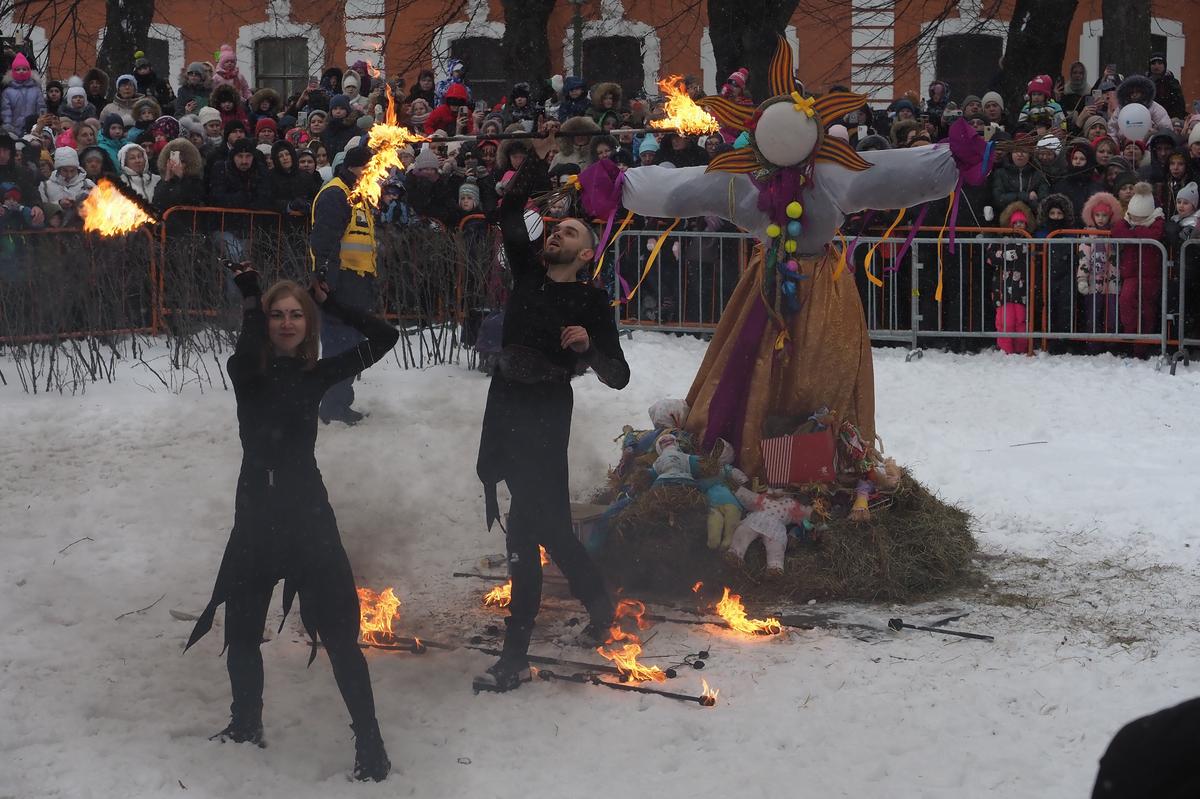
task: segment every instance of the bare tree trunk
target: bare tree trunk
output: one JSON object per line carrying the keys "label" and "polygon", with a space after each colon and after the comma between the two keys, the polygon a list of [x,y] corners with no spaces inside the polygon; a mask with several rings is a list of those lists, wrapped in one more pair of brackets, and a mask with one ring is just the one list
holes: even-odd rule
{"label": "bare tree trunk", "polygon": [[1023,103],[1027,84],[1036,75],[1046,74],[1056,81],[1061,76],[1069,31],[1069,22],[1074,16],[1079,0],[1017,0],[1010,23],[1002,67],[999,78],[999,91],[1008,105],[1010,119],[1015,120]]}
{"label": "bare tree trunk", "polygon": [[521,81],[528,81],[533,89],[532,102],[541,101],[541,89],[547,82],[551,74],[549,42],[547,31],[550,14],[555,4],[553,0],[501,0],[505,23],[505,31],[503,39],[505,73],[509,86]]}
{"label": "bare tree trunk", "polygon": [[145,47],[155,10],[155,0],[106,0],[106,31],[97,56],[97,65],[115,79],[116,75],[133,72],[134,52]]}
{"label": "bare tree trunk", "polygon": [[1124,75],[1143,73],[1147,70],[1151,47],[1150,3],[1127,0],[1102,0],[1103,32],[1100,55],[1101,67],[1111,63],[1116,64],[1118,73]]}
{"label": "bare tree trunk", "polygon": [[776,47],[777,35],[781,34],[799,4],[799,0],[708,0],[709,30],[717,66],[717,86],[720,87],[727,76],[740,67],[747,67],[751,73],[748,88],[756,104],[768,98],[767,72]]}

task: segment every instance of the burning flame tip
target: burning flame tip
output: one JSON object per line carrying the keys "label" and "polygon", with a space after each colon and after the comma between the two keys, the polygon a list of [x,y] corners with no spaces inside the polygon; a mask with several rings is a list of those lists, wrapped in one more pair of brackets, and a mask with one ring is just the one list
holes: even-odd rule
{"label": "burning flame tip", "polygon": [[[647,667],[637,662],[637,658],[642,652],[640,637],[634,632],[625,630],[620,623],[622,619],[632,619],[635,623],[636,629],[645,630],[650,624],[643,618],[646,611],[644,603],[630,599],[621,599],[616,608],[608,642],[603,646],[597,648],[597,652],[606,659],[614,663],[622,675],[630,680],[664,682],[667,674],[656,666]],[[622,647],[618,650],[610,646],[618,642],[624,642]]]}
{"label": "burning flame tip", "polygon": [[494,587],[486,593],[483,599],[484,606],[494,606],[500,608],[508,607],[511,602],[512,583],[511,579],[505,584]]}
{"label": "burning flame tip", "polygon": [[378,594],[368,588],[358,587],[357,592],[360,604],[360,638],[367,643],[388,643],[393,637],[392,623],[398,616],[398,611],[401,601],[395,595],[393,588],[389,587]]}
{"label": "burning flame tip", "polygon": [[649,123],[652,128],[667,130],[675,130],[688,135],[712,134],[717,132],[720,126],[716,119],[695,103],[687,92],[682,78],[676,74],[659,81],[658,86],[666,98],[665,108],[666,118]]}
{"label": "burning flame tip", "polygon": [[708,685],[707,681],[702,678],[702,691],[700,703],[705,706],[715,706],[719,693],[719,689],[713,689]]}
{"label": "burning flame tip", "polygon": [[782,632],[782,627],[778,619],[772,618],[761,620],[747,618],[746,612],[740,596],[732,593],[729,587],[724,587],[723,596],[716,608],[717,613],[736,631],[756,635],[776,635]]}
{"label": "burning flame tip", "polygon": [[83,201],[80,208],[83,219],[83,229],[87,232],[94,232],[106,237],[128,234],[153,221],[152,217],[137,204],[126,196],[108,178],[102,178]]}

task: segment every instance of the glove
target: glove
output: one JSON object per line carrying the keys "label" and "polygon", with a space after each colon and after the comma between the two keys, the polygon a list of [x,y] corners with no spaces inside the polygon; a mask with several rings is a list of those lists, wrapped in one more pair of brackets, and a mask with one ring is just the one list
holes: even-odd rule
{"label": "glove", "polygon": [[234,282],[241,293],[243,298],[249,298],[261,295],[258,274],[256,271],[251,270],[235,275]]}

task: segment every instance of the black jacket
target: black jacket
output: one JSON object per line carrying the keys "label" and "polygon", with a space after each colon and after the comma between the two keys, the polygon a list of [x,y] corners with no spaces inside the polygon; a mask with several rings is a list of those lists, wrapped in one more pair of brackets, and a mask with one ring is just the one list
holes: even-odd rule
{"label": "black jacket", "polygon": [[[513,286],[505,310],[499,367],[493,376],[483,422],[477,472],[484,485],[488,526],[499,516],[495,485],[517,468],[531,468],[559,469],[565,465],[572,406],[570,379],[590,366],[604,384],[619,390],[628,384],[630,373],[622,351],[607,292],[586,282],[556,282],[549,280],[538,249],[530,240],[522,214],[533,186],[545,178],[545,164],[539,159],[527,159],[511,182],[499,212],[507,263],[512,273]],[[562,328],[577,325],[585,328],[592,343],[582,355],[561,346]]]}
{"label": "black jacket", "polygon": [[317,637],[305,594],[321,579],[330,554],[342,545],[315,456],[319,404],[327,388],[358,373],[381,359],[396,343],[399,333],[383,320],[339,305],[331,295],[322,311],[337,316],[366,336],[356,347],[305,369],[301,358],[267,357],[267,318],[262,307],[257,280],[248,281],[239,276],[238,284],[245,295],[242,332],[226,367],[235,393],[243,458],[236,491],[234,525],[220,567],[211,599],[195,626],[187,644],[188,648],[209,631],[217,608],[236,592],[262,581],[284,578],[284,615],[299,592],[302,620],[311,637]]}

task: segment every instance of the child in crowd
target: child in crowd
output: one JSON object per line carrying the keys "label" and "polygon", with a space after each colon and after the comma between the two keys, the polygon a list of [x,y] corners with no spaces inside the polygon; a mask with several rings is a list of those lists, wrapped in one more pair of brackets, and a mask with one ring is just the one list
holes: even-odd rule
{"label": "child in crowd", "polygon": [[[1001,333],[1022,331],[1026,330],[1027,314],[1026,306],[1028,290],[1026,280],[1029,267],[1029,248],[1023,244],[999,242],[989,242],[985,249],[984,262],[991,279],[992,299],[996,308],[995,321],[996,330]],[[1016,201],[1006,206],[1000,217],[1000,226],[1021,231],[1028,229],[1033,213],[1026,203]],[[997,346],[1007,354],[1015,353],[1023,342],[1018,339],[1002,336],[997,338]]]}
{"label": "child in crowd", "polygon": [[[1082,297],[1084,331],[1091,333],[1117,333],[1117,299],[1119,292],[1119,276],[1117,258],[1117,245],[1108,242],[1104,236],[1089,239],[1079,246],[1079,261],[1076,276],[1077,288]],[[1112,194],[1102,191],[1089,198],[1082,210],[1082,222],[1089,230],[1110,231],[1114,221],[1124,213],[1121,203]],[[1089,349],[1094,352],[1100,349],[1100,344],[1090,344]]]}

